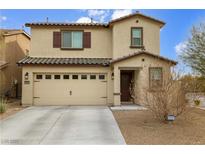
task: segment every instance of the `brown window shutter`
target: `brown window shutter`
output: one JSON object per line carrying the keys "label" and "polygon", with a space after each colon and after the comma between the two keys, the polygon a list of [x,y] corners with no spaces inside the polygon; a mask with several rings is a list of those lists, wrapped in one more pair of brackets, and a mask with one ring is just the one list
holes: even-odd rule
{"label": "brown window shutter", "polygon": [[53,32],[53,48],[60,48],[61,46],[61,32]]}
{"label": "brown window shutter", "polygon": [[86,48],[91,48],[91,32],[84,32],[83,35],[83,47]]}

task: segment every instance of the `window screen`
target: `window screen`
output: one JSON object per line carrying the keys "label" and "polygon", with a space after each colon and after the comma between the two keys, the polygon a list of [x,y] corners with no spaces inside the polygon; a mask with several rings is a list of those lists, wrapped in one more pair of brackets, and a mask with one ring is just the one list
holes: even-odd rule
{"label": "window screen", "polygon": [[131,37],[132,41],[131,39],[131,45],[134,46],[142,46],[142,28],[132,28],[132,39]]}
{"label": "window screen", "polygon": [[62,48],[83,48],[83,32],[81,31],[63,31],[62,34]]}

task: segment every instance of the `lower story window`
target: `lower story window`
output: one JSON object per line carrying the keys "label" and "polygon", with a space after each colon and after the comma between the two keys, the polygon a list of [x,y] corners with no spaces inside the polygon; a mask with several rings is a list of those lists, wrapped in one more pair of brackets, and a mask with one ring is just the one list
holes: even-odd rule
{"label": "lower story window", "polygon": [[60,75],[54,75],[54,79],[60,79]]}
{"label": "lower story window", "polygon": [[69,75],[63,75],[63,79],[69,79]]}
{"label": "lower story window", "polygon": [[36,75],[36,79],[42,79],[44,77],[41,75]]}
{"label": "lower story window", "polygon": [[149,74],[150,82],[149,80],[150,84],[150,88],[154,89],[157,88],[161,87],[162,85],[162,80],[163,82],[162,75],[162,68],[160,67],[152,67],[154,68],[150,68],[149,70]]}
{"label": "lower story window", "polygon": [[72,79],[78,79],[78,75],[72,75]]}
{"label": "lower story window", "polygon": [[99,75],[99,79],[102,80],[106,79],[105,78],[105,75]]}
{"label": "lower story window", "polygon": [[81,79],[87,79],[87,75],[81,75]]}
{"label": "lower story window", "polygon": [[96,75],[90,75],[90,79],[96,79]]}
{"label": "lower story window", "polygon": [[45,75],[45,79],[51,79],[51,75]]}

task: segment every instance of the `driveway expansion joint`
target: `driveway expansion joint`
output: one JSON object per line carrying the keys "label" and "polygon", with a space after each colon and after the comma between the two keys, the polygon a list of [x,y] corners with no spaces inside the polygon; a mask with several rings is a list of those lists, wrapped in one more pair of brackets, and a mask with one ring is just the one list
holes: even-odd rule
{"label": "driveway expansion joint", "polygon": [[41,139],[40,138],[39,144],[41,144],[46,137],[51,131],[55,126],[60,119],[64,113],[65,112],[67,112],[65,110],[63,111],[62,112],[58,117],[54,123],[53,123],[49,129]]}

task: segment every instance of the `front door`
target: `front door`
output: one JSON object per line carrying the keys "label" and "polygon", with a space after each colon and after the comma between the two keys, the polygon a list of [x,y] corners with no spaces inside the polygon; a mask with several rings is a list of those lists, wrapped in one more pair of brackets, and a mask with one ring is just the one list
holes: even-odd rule
{"label": "front door", "polygon": [[131,81],[133,78],[133,71],[121,71],[121,101],[127,102],[131,101],[130,88],[129,90],[131,82]]}

